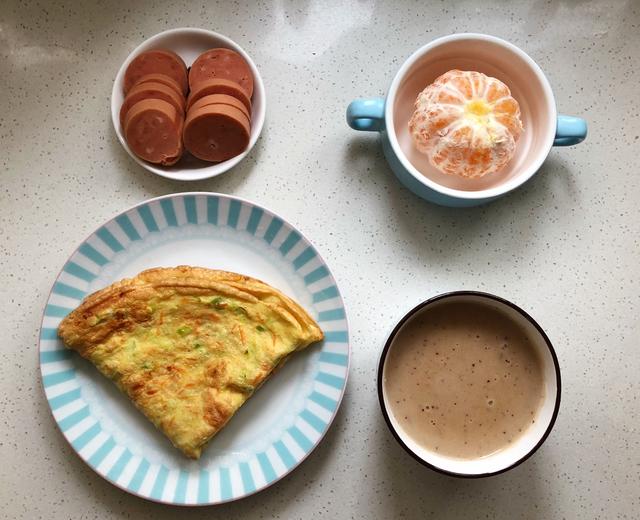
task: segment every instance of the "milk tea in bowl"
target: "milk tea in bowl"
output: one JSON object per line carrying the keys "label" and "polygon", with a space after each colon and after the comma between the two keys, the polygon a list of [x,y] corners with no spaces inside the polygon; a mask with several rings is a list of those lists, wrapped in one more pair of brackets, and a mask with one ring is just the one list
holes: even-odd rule
{"label": "milk tea in bowl", "polygon": [[540,446],[550,431],[558,411],[560,391],[560,379],[557,359],[548,338],[533,319],[516,306],[502,299],[483,293],[459,292],[437,297],[422,304],[407,314],[390,335],[381,357],[378,382],[381,405],[389,427],[403,447],[419,460],[434,469],[457,476],[485,476],[502,472],[522,462]]}

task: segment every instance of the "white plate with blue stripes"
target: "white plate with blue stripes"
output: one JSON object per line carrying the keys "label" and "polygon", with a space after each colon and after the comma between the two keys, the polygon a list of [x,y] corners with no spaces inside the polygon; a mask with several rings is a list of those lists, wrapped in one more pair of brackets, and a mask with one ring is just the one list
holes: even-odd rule
{"label": "white plate with blue stripes", "polygon": [[[55,282],[45,308],[40,337],[40,364],[44,389],[54,417],[62,433],[78,455],[100,475],[130,493],[159,502],[183,505],[208,505],[232,501],[254,493],[276,482],[300,464],[322,439],[335,416],[345,390],[350,358],[348,326],[341,294],[329,269],[312,244],[286,220],[255,204],[235,197],[210,193],[183,193],[156,198],[134,207],[112,219],[85,240],[67,261]],[[188,460],[106,379],[92,365],[64,347],[55,333],[60,320],[90,293],[125,277],[130,277],[147,268],[182,264],[229,270],[261,279],[294,298],[317,320],[325,334],[325,340],[297,354],[245,404],[223,430],[208,445],[199,461]]]}

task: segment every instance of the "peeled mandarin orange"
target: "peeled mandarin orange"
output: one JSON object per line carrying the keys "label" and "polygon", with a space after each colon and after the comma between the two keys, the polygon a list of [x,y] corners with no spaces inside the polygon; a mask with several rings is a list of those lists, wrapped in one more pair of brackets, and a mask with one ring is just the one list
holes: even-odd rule
{"label": "peeled mandarin orange", "polygon": [[476,178],[499,171],[514,157],[516,144],[523,130],[518,102],[512,97],[509,88],[499,80],[474,71],[451,70],[439,77],[419,94],[415,104],[415,110],[409,122],[409,130],[417,149],[427,155],[432,165],[445,174]]}

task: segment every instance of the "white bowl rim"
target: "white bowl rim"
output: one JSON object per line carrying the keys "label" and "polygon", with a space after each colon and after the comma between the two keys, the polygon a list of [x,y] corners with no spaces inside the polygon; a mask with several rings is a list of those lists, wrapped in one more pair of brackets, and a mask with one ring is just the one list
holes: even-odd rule
{"label": "white bowl rim", "polygon": [[[257,67],[247,52],[238,44],[227,36],[207,29],[188,27],[181,27],[167,30],[156,34],[141,42],[126,58],[119,69],[114,81],[111,97],[111,113],[113,126],[118,139],[124,148],[134,161],[147,170],[162,177],[174,180],[187,181],[201,180],[215,177],[224,173],[234,167],[249,154],[261,134],[265,119],[266,111],[266,97],[264,83]],[[184,170],[172,171],[145,161],[136,156],[129,148],[120,129],[119,114],[120,106],[116,106],[115,100],[121,90],[125,72],[130,62],[140,53],[170,36],[181,35],[179,34],[208,36],[217,40],[242,55],[249,65],[254,77],[254,97],[256,92],[261,101],[260,110],[252,115],[252,125],[249,145],[245,151],[232,159],[195,170]]]}

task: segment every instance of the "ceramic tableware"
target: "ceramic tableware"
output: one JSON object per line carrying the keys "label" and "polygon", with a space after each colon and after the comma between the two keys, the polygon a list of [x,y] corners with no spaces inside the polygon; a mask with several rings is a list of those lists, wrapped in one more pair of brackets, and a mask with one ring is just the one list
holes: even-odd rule
{"label": "ceramic tableware", "polygon": [[[160,176],[176,180],[189,181],[205,179],[217,176],[231,169],[246,157],[258,140],[264,124],[266,109],[266,98],[264,84],[259,71],[252,59],[237,43],[227,37],[212,31],[196,28],[178,28],[165,31],[149,38],[134,49],[124,62],[118,72],[113,86],[111,98],[111,111],[113,126],[119,141],[130,156],[145,169]],[[149,163],[136,156],[130,149],[126,141],[120,124],[119,111],[124,99],[123,90],[124,76],[129,63],[140,53],[153,49],[168,49],[179,55],[189,67],[202,52],[217,47],[229,48],[240,54],[248,63],[254,78],[254,90],[252,100],[251,126],[250,141],[245,151],[229,160],[218,163],[211,163],[199,160],[187,153],[174,166],[163,166]]]}
{"label": "ceramic tableware", "polygon": [[[385,342],[379,362],[378,371],[378,396],[384,419],[395,438],[408,453],[420,462],[434,470],[453,476],[464,477],[484,477],[504,472],[520,464],[532,455],[543,443],[551,432],[559,410],[561,387],[560,369],[557,357],[549,338],[537,322],[521,308],[502,298],[486,293],[466,291],[460,291],[440,295],[425,301],[406,313],[393,329]],[[394,382],[387,380],[387,361],[400,331],[411,320],[441,305],[451,303],[469,303],[492,307],[507,317],[526,334],[540,364],[544,394],[532,424],[526,429],[522,435],[502,449],[483,457],[473,458],[454,458],[428,449],[414,440],[404,429],[394,413],[394,405],[389,400],[387,387]],[[429,398],[425,393],[424,399],[427,403]],[[476,426],[472,432],[478,432]],[[446,409],[441,412],[446,416]]]}
{"label": "ceramic tableware", "polygon": [[[505,40],[482,34],[457,34],[438,39],[415,51],[400,68],[393,80],[386,97],[359,99],[352,102],[347,109],[347,123],[356,130],[380,132],[384,154],[389,164],[401,183],[417,195],[431,202],[446,206],[459,207],[480,205],[507,194],[527,181],[538,171],[553,146],[567,146],[576,144],[585,139],[587,131],[586,122],[579,118],[557,114],[555,102],[551,86],[541,69],[525,52]],[[418,94],[439,76],[452,69],[475,70],[497,78],[507,84],[520,105],[522,118],[525,129],[518,143],[515,157],[499,172],[477,179],[466,179],[440,173],[429,163],[428,159],[414,148],[407,126]]]}
{"label": "ceramic tableware", "polygon": [[[226,502],[250,495],[280,480],[302,462],[320,442],[338,410],[346,384],[350,355],[348,325],[340,291],[324,260],[312,244],[285,219],[256,204],[231,196],[208,193],[187,193],[156,198],[133,207],[105,223],[76,249],[59,273],[47,301],[40,334],[40,366],[45,394],[57,425],[75,452],[98,474],[128,492],[158,502],[183,505],[205,505]],[[233,271],[261,279],[294,298],[313,316],[325,333],[325,340],[292,357],[237,413],[228,424],[209,444],[198,461],[187,460],[119,391],[88,362],[63,346],[56,333],[59,322],[89,293],[150,267],[192,265]]]}

